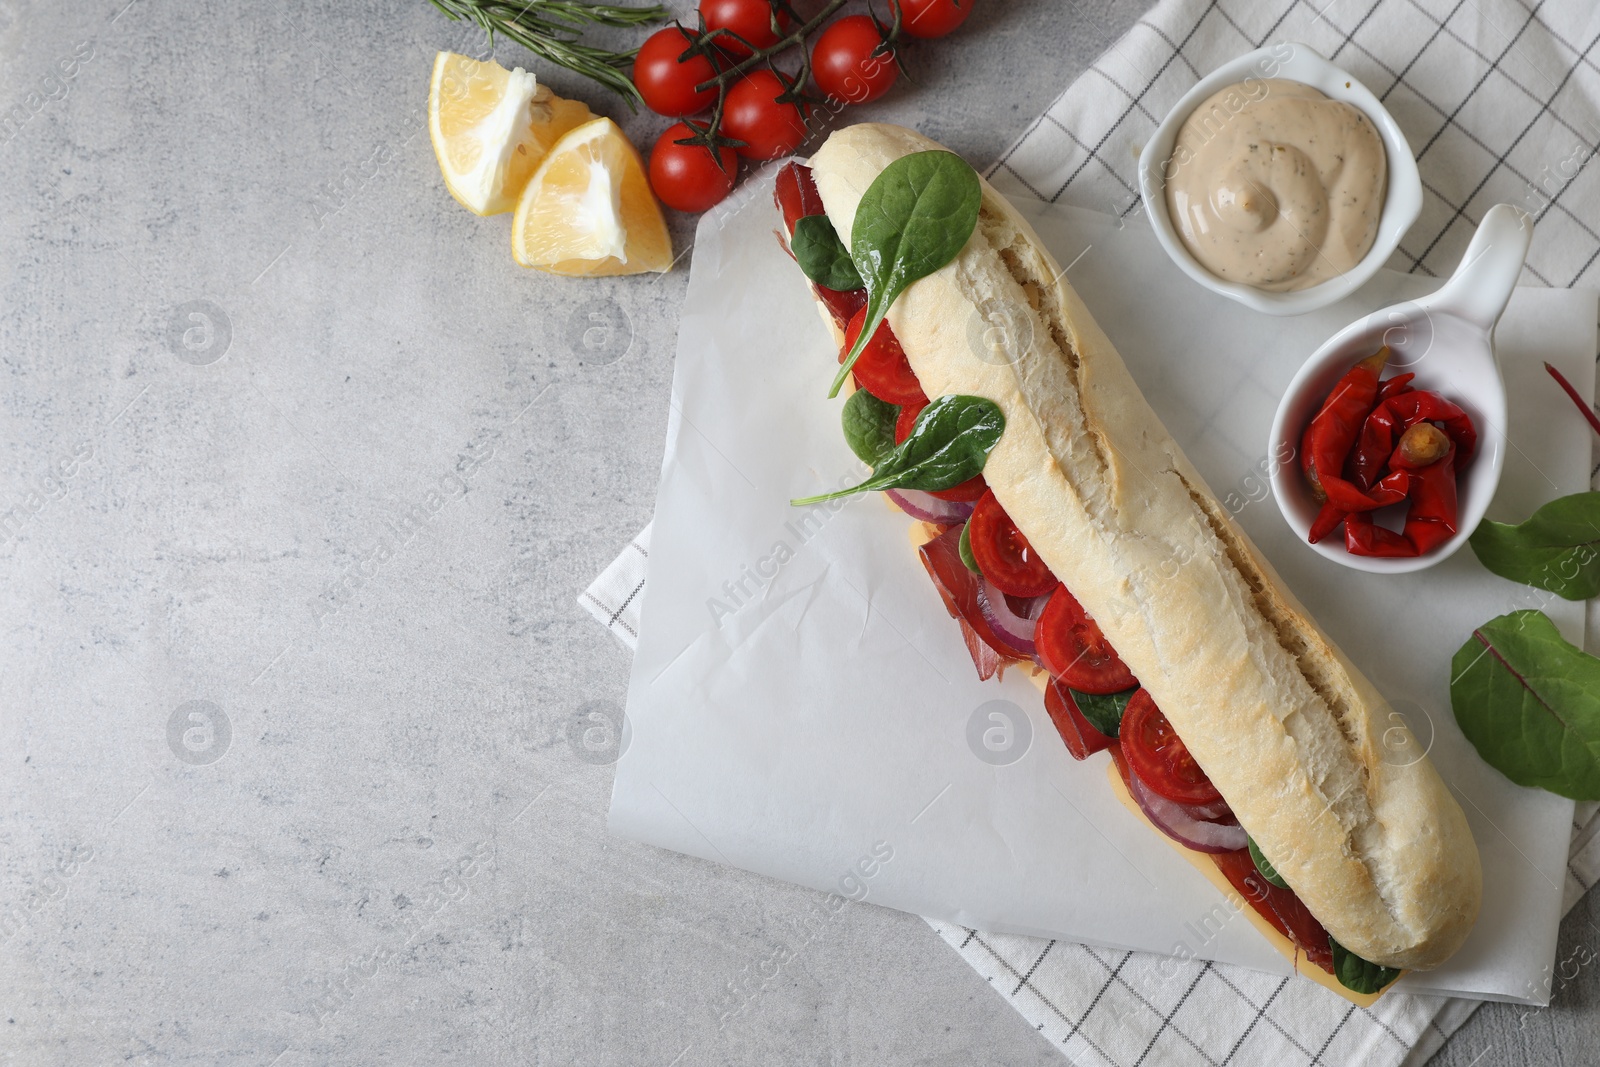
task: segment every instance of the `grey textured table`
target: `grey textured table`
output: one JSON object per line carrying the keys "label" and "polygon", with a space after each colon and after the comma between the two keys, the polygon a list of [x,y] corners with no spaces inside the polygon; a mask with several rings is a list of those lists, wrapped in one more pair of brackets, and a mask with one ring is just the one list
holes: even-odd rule
{"label": "grey textured table", "polygon": [[[650,513],[663,441],[682,269],[660,280],[572,282],[521,271],[509,258],[507,218],[473,219],[442,190],[424,127],[425,86],[435,50],[472,47],[474,37],[418,0],[183,5],[170,0],[0,1],[0,294],[0,583],[0,1062],[22,1064],[629,1064],[1059,1064],[1060,1058],[915,917],[857,906],[818,928],[818,894],[607,837],[608,751],[580,738],[581,715],[621,705],[628,659],[573,598]],[[868,113],[921,128],[977,161],[990,159],[1140,13],[1134,2],[990,1],[959,37],[914,57],[922,76]],[[1600,979],[1590,964],[1540,1013],[1490,1005],[1445,1049],[1440,1064],[1594,1062]],[[723,1028],[727,983],[797,945],[778,982]],[[541,65],[556,90],[587,98],[647,145],[660,125]],[[587,300],[600,300],[625,340],[595,358],[574,342]],[[1593,896],[1563,926],[1563,953],[1600,951]]]}

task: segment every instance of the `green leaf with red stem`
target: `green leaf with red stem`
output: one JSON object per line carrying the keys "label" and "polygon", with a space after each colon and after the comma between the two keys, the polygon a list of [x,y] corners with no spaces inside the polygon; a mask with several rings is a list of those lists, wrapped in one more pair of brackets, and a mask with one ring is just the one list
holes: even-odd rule
{"label": "green leaf with red stem", "polygon": [[1541,788],[1576,800],[1600,800],[1600,661],[1565,641],[1547,616],[1537,610],[1521,610],[1497,617],[1478,628],[1456,654],[1452,662],[1451,703],[1459,726],[1484,760],[1518,785]]}
{"label": "green leaf with red stem", "polygon": [[1550,591],[1569,600],[1586,600],[1600,594],[1600,492],[1585,492],[1549,501],[1521,524],[1511,525],[1484,519],[1468,540],[1476,556],[1487,569],[1504,578]]}

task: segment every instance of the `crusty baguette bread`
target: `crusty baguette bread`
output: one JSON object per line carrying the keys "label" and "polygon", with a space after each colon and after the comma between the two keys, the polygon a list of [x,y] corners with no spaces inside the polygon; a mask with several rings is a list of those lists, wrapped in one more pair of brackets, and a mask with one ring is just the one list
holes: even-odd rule
{"label": "crusty baguette bread", "polygon": [[[954,262],[908,288],[887,316],[928,396],[969,393],[994,400],[1007,418],[1004,434],[987,461],[986,480],[1022,533],[1096,620],[1271,862],[1337,941],[1366,960],[1404,969],[1437,966],[1461,945],[1477,917],[1481,895],[1481,862],[1463,812],[1426,758],[1385,759],[1381,737],[1397,728],[1382,697],[1330,642],[1219,503],[1150,408],[1123,363],[1027,222],[986,182],[978,230]],[[810,162],[822,199],[840,236],[848,242],[859,198],[886,165],[903,155],[940,146],[904,128],[866,124],[833,133]]]}

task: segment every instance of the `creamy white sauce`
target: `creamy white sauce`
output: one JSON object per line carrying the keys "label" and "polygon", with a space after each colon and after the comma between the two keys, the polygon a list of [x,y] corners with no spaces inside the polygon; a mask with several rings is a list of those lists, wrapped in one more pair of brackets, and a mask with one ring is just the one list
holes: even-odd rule
{"label": "creamy white sauce", "polygon": [[1298,82],[1281,79],[1251,79],[1225,88],[1202,102],[1181,128],[1165,170],[1167,210],[1187,249],[1203,267],[1223,279],[1271,291],[1297,290],[1315,285],[1352,269],[1373,246],[1386,190],[1387,164],[1383,143],[1371,121],[1358,109]]}

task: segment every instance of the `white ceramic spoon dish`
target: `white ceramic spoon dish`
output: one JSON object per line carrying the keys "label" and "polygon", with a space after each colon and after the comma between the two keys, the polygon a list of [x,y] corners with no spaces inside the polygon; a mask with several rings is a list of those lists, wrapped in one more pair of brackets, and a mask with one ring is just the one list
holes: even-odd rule
{"label": "white ceramic spoon dish", "polygon": [[1505,458],[1507,405],[1505,390],[1492,340],[1494,327],[1510,298],[1526,256],[1533,230],[1532,220],[1509,204],[1498,204],[1485,215],[1454,275],[1436,292],[1422,299],[1382,309],[1342,329],[1305,362],[1280,401],[1269,437],[1270,455],[1292,456],[1272,471],[1274,497],[1289,524],[1304,542],[1319,508],[1299,466],[1299,445],[1305,429],[1337,382],[1355,363],[1387,344],[1392,352],[1387,373],[1415,373],[1414,387],[1433,390],[1462,407],[1472,417],[1478,433],[1478,451],[1459,477],[1457,534],[1442,546],[1415,558],[1360,557],[1347,552],[1341,531],[1309,547],[1335,562],[1368,572],[1393,574],[1420,570],[1446,559],[1463,545],[1482,518],[1497,488]]}

